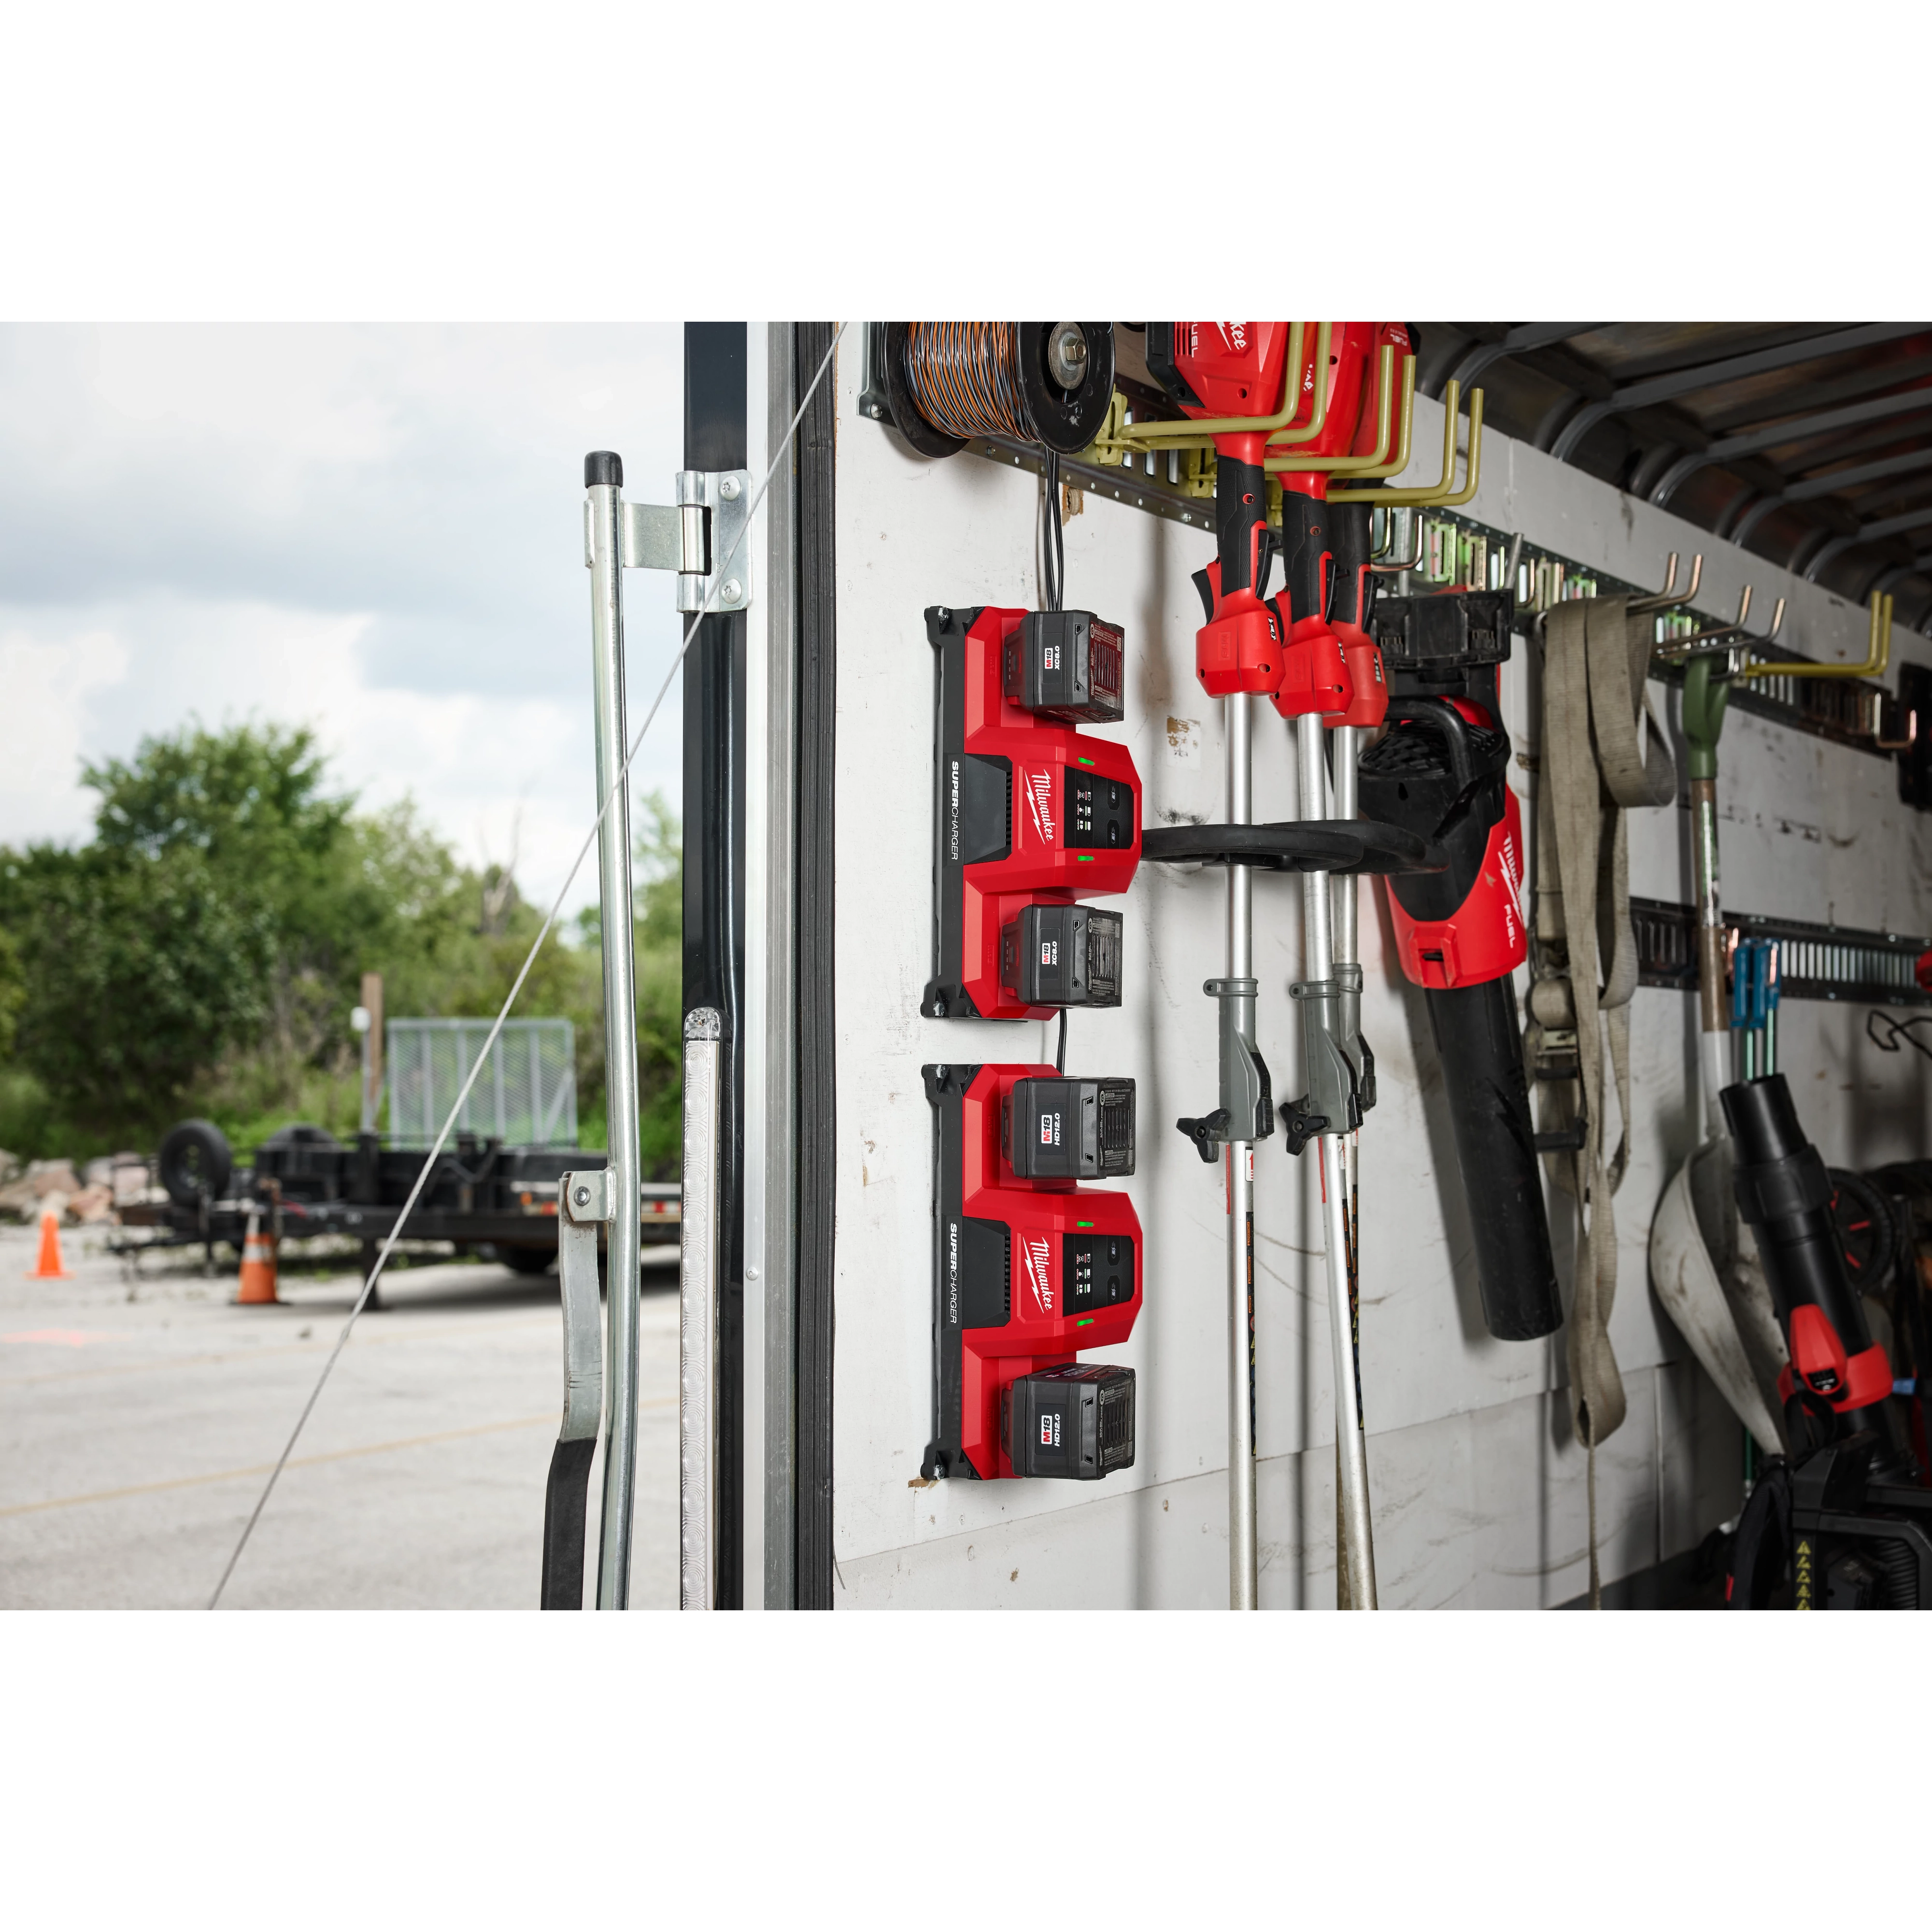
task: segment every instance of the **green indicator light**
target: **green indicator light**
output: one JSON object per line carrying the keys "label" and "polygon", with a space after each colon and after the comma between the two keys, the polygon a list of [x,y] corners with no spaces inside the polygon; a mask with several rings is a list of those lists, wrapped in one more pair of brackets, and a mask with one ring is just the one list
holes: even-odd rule
{"label": "green indicator light", "polygon": [[1076,1326],[1093,1325],[1095,1318],[1082,1318],[1076,1322]]}
{"label": "green indicator light", "polygon": [[1090,766],[1095,763],[1091,758],[1082,756],[1078,758],[1076,762],[1082,765]]}
{"label": "green indicator light", "polygon": [[1090,1229],[1096,1225],[1090,1222],[1083,1221],[1079,1221],[1076,1222],[1076,1228],[1085,1229]]}
{"label": "green indicator light", "polygon": [[1094,862],[1094,855],[1090,854],[1076,854],[1076,862]]}

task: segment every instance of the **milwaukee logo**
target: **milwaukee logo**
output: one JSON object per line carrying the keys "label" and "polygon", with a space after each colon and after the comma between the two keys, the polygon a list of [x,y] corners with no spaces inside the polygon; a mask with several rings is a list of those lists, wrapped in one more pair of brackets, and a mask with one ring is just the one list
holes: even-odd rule
{"label": "milwaukee logo", "polygon": [[1054,1288],[1052,1278],[1050,1246],[1046,1238],[1029,1237],[1022,1240],[1022,1250],[1028,1282],[1040,1316],[1051,1318],[1055,1312]]}
{"label": "milwaukee logo", "polygon": [[1245,354],[1248,349],[1247,323],[1244,322],[1219,322],[1214,325],[1226,347],[1234,354]]}
{"label": "milwaukee logo", "polygon": [[[1508,911],[1513,917],[1514,928],[1520,928],[1526,923],[1522,891],[1522,865],[1512,837],[1506,832],[1501,842],[1504,878],[1508,896]],[[1513,928],[1509,934],[1510,944],[1514,946],[1516,934]]]}
{"label": "milwaukee logo", "polygon": [[1024,789],[1036,835],[1042,843],[1051,846],[1056,842],[1052,802],[1052,776],[1050,769],[1024,774]]}

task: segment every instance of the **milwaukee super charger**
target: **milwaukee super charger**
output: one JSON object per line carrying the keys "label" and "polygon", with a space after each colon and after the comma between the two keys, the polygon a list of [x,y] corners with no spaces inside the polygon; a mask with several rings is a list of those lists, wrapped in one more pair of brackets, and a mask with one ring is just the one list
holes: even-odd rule
{"label": "milwaukee super charger", "polygon": [[1121,745],[1076,730],[1073,722],[1118,722],[1122,716],[1123,642],[1120,630],[1088,612],[933,608],[925,614],[937,677],[932,976],[922,997],[926,1017],[1046,1019],[1059,1008],[1119,1004],[1122,926],[1119,914],[1082,903],[1128,890],[1141,855],[1142,787],[1131,757]]}
{"label": "milwaukee super charger", "polygon": [[921,1466],[926,1478],[1046,1477],[1094,1480],[1134,1462],[1135,1376],[1132,1368],[1079,1362],[1078,1352],[1124,1343],[1142,1306],[1142,1235],[1131,1202],[1124,1192],[1080,1184],[1132,1174],[1135,1156],[1135,1088],[1132,1080],[1070,1078],[1039,1065],[927,1066],[922,1070],[934,1124],[934,1279],[932,1436]]}

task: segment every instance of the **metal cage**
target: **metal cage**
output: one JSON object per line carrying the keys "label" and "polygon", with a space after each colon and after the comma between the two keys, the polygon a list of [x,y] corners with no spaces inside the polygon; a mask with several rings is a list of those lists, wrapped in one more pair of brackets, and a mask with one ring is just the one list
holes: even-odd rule
{"label": "metal cage", "polygon": [[[574,1147],[578,1142],[573,1025],[567,1018],[508,1020],[490,1052],[457,1117],[456,1130],[524,1146]],[[393,1145],[428,1147],[484,1050],[492,1024],[488,1019],[393,1019],[388,1024],[388,1138]]]}

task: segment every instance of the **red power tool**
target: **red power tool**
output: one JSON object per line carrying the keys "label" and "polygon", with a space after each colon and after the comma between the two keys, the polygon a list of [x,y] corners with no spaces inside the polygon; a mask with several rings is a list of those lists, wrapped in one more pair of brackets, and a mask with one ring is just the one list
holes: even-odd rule
{"label": "red power tool", "polygon": [[[1281,472],[1285,586],[1276,604],[1286,622],[1288,647],[1283,680],[1273,696],[1277,711],[1286,718],[1316,712],[1328,724],[1374,729],[1383,723],[1388,698],[1381,656],[1368,628],[1373,584],[1370,566],[1370,505],[1328,503],[1329,470]],[[1320,434],[1291,453],[1316,460],[1388,457],[1388,414],[1374,387],[1381,350],[1385,345],[1402,356],[1412,352],[1408,332],[1401,324],[1349,322],[1339,326],[1332,336],[1330,385],[1326,424]]]}
{"label": "red power tool", "polygon": [[1192,579],[1202,598],[1208,620],[1197,636],[1197,673],[1209,695],[1271,694],[1280,682],[1284,664],[1280,620],[1265,601],[1275,538],[1268,524],[1264,454],[1270,424],[1288,424],[1312,406],[1314,350],[1300,328],[1283,322],[1194,322],[1148,323],[1146,351],[1149,370],[1191,419],[1222,421],[1251,418],[1256,427],[1216,434],[1217,558]]}

